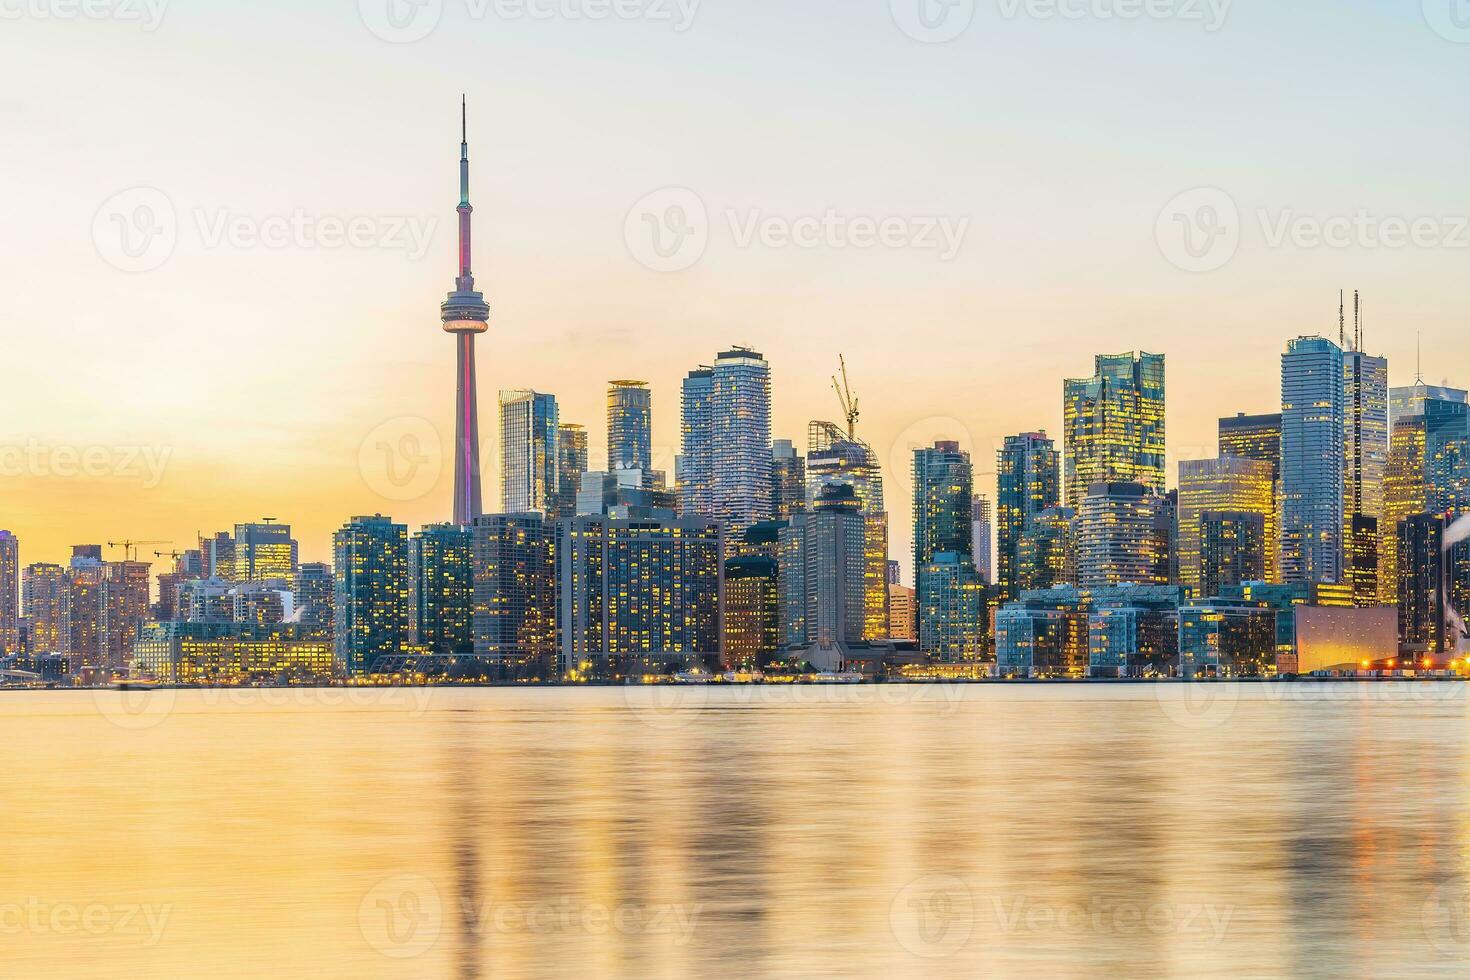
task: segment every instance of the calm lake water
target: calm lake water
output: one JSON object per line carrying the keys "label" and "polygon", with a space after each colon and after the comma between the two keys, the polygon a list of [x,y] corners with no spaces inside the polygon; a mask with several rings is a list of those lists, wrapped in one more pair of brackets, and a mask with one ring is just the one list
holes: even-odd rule
{"label": "calm lake water", "polygon": [[1461,977],[1470,974],[1470,761],[1464,684],[1341,684],[1323,685],[1053,685],[825,688],[93,693],[0,694],[0,733],[9,747],[0,802],[0,977],[1153,977],[1174,976]]}

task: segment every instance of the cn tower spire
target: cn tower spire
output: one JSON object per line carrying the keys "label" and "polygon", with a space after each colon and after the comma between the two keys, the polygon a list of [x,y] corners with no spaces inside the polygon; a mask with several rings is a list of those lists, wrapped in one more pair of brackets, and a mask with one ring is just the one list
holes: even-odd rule
{"label": "cn tower spire", "polygon": [[471,525],[483,512],[474,342],[475,336],[488,330],[489,308],[480,292],[476,292],[472,268],[471,231],[473,208],[469,201],[469,169],[467,127],[467,99],[462,95],[462,130],[460,168],[460,201],[457,209],[459,222],[459,267],[454,289],[441,306],[442,329],[456,336],[457,351],[454,522],[461,525]]}

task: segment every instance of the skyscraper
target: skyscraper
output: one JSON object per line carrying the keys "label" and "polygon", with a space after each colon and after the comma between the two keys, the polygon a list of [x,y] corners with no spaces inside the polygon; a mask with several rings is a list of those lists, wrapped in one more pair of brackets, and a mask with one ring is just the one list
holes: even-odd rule
{"label": "skyscraper", "polygon": [[0,656],[21,653],[20,634],[20,572],[19,541],[13,533],[7,530],[0,530]]}
{"label": "skyscraper", "polygon": [[[1356,563],[1348,562],[1344,571],[1358,571],[1349,577],[1355,582],[1356,599],[1360,605],[1397,602],[1396,588],[1390,587],[1379,573],[1389,550],[1397,547],[1397,535],[1386,535],[1385,480],[1390,448],[1388,366],[1387,358],[1371,356],[1359,350],[1356,341],[1353,348],[1344,352],[1345,470],[1344,512],[1343,519],[1345,551],[1353,555]],[[1372,593],[1362,590],[1371,584]]]}
{"label": "skyscraper", "polygon": [[779,566],[780,532],[788,526],[788,522],[777,520],[752,526],[734,548],[736,555],[725,562],[725,599],[724,622],[726,666],[739,669],[762,669],[778,656],[782,642],[781,597],[779,587]]}
{"label": "skyscraper", "polygon": [[577,496],[580,490],[583,475],[588,472],[588,438],[586,430],[583,426],[571,423],[562,423],[558,425],[557,440],[557,502],[553,516],[558,518],[576,516]]}
{"label": "skyscraper", "polygon": [[968,555],[944,552],[938,554],[919,570],[920,594],[918,631],[921,651],[934,661],[950,664],[979,662],[987,652],[988,618],[986,586]]}
{"label": "skyscraper", "polygon": [[1218,425],[1219,435],[1218,455],[1222,457],[1231,456],[1268,462],[1273,468],[1273,479],[1279,479],[1282,414],[1247,415],[1243,413],[1233,417],[1221,418]]}
{"label": "skyscraper", "polygon": [[31,652],[41,654],[65,654],[70,652],[70,583],[65,569],[59,565],[47,563],[35,563],[24,570],[22,585],[23,611],[30,624],[31,634]]}
{"label": "skyscraper", "polygon": [[1445,660],[1459,656],[1462,646],[1470,645],[1463,617],[1470,608],[1470,541],[1460,541],[1446,546],[1446,532],[1451,520],[1444,515],[1424,513],[1409,517],[1398,525],[1400,635],[1405,649],[1415,654],[1428,654],[1434,666],[1445,667]]}
{"label": "skyscraper", "polygon": [[454,524],[438,524],[424,527],[409,540],[409,564],[412,593],[410,626],[415,642],[433,654],[468,655],[474,650],[473,622],[474,600],[472,528]]}
{"label": "skyscraper", "polygon": [[1050,589],[1056,586],[1077,583],[1076,529],[1078,512],[1070,508],[1053,507],[1036,514],[1022,534],[1017,548],[1013,584],[1017,596],[1026,591]]}
{"label": "skyscraper", "polygon": [[[1394,402],[1408,409],[1394,418],[1389,461],[1385,481],[1385,522],[1379,529],[1379,539],[1399,542],[1398,526],[1407,519],[1421,514],[1440,515],[1470,507],[1470,405],[1459,399],[1453,389],[1435,389],[1420,384],[1411,389],[1394,389]],[[1401,578],[1398,562],[1400,547],[1385,549],[1380,564],[1380,595],[1385,587],[1397,588]],[[1449,398],[1435,398],[1434,391],[1448,391]]]}
{"label": "skyscraper", "polygon": [[992,560],[993,536],[993,518],[990,498],[983,494],[976,494],[972,500],[972,544],[975,553],[973,557],[977,572],[987,585],[994,583],[994,572]]}
{"label": "skyscraper", "polygon": [[807,497],[805,459],[798,453],[791,440],[777,440],[773,442],[772,459],[773,515],[778,520],[787,520],[806,509]]}
{"label": "skyscraper", "polygon": [[[685,381],[683,462],[685,469],[680,479],[685,515],[714,518],[724,524],[729,541],[742,534],[748,527],[773,517],[770,366],[759,352],[739,347],[720,353],[706,378],[701,371],[692,372]],[[682,492],[686,474],[689,485],[688,495]]]}
{"label": "skyscraper", "polygon": [[333,535],[335,583],[334,602],[336,657],[350,675],[368,674],[380,657],[399,655],[408,638],[410,590],[407,527],[380,515],[353,518]]}
{"label": "skyscraper", "polygon": [[681,453],[675,468],[681,515],[709,517],[714,514],[713,477],[714,457],[713,442],[714,434],[713,411],[714,387],[714,370],[708,367],[702,367],[688,373],[683,382],[681,392]]}
{"label": "skyscraper", "polygon": [[1044,431],[1007,436],[997,458],[997,582],[1002,599],[1014,599],[1025,586],[1020,584],[1019,559],[1021,540],[1039,514],[1057,506],[1060,500],[1060,457],[1053,442]]}
{"label": "skyscraper", "polygon": [[1066,380],[1064,387],[1066,505],[1076,508],[1091,486],[1100,482],[1136,482],[1161,495],[1165,487],[1165,360],[1163,355],[1134,353],[1112,356],[1098,355],[1093,378]]}
{"label": "skyscraper", "polygon": [[865,639],[871,641],[886,639],[889,629],[887,576],[888,548],[888,522],[881,469],[876,453],[850,429],[846,431],[831,423],[815,421],[810,424],[806,473],[807,478],[806,509],[811,510],[827,487],[847,486],[852,488],[865,523],[865,546],[862,572],[865,585]]}
{"label": "skyscraper", "polygon": [[233,553],[234,571],[228,578],[236,582],[253,582],[271,579],[293,581],[297,571],[299,547],[290,527],[267,519],[261,523],[235,524]]}
{"label": "skyscraper", "polygon": [[914,450],[913,473],[913,539],[917,597],[921,611],[924,603],[924,585],[917,572],[931,562],[935,555],[948,552],[969,557],[973,550],[971,515],[973,494],[973,470],[969,453],[961,450],[958,442],[940,441],[931,447]]}
{"label": "skyscraper", "polygon": [[860,650],[866,649],[866,583],[863,575],[867,528],[854,486],[835,482],[822,488],[809,512],[796,516],[780,537],[780,581],[785,639],[795,658],[804,659],[820,670],[839,670]]}
{"label": "skyscraper", "polygon": [[333,628],[334,589],[334,578],[331,566],[325,563],[303,563],[298,567],[293,604],[297,621],[307,630],[317,634],[324,633],[330,635]]}
{"label": "skyscraper", "polygon": [[1291,341],[1282,361],[1281,576],[1286,584],[1342,583],[1344,579],[1344,499],[1346,487],[1344,437],[1346,433],[1343,353],[1337,345],[1321,337],[1301,337]]}
{"label": "skyscraper", "polygon": [[607,426],[608,454],[607,471],[614,472],[621,470],[649,471],[652,467],[651,408],[651,393],[645,381],[620,380],[611,382],[608,392]]}
{"label": "skyscraper", "polygon": [[538,513],[483,515],[474,526],[474,652],[485,673],[500,680],[529,679],[557,679],[554,662],[557,641],[555,583],[552,561],[552,541],[555,526]]}
{"label": "skyscraper", "polygon": [[1165,507],[1163,498],[1150,492],[1149,488],[1137,483],[1097,483],[1082,501],[1077,523],[1078,583],[1084,590],[1119,585],[1169,585],[1167,528],[1160,522]]}
{"label": "skyscraper", "polygon": [[459,270],[454,289],[440,307],[443,330],[455,336],[457,348],[457,371],[455,460],[454,523],[468,526],[482,511],[482,488],[479,451],[479,429],[474,342],[475,336],[488,330],[489,308],[481,292],[476,291],[472,265],[472,207],[469,200],[469,167],[467,137],[467,109],[462,99],[462,134],[460,166],[460,201],[457,209],[458,222]]}
{"label": "skyscraper", "polygon": [[1207,510],[1200,513],[1198,519],[1199,553],[1197,585],[1190,585],[1201,597],[1214,598],[1222,596],[1224,588],[1240,586],[1247,582],[1263,581],[1266,573],[1266,557],[1268,553],[1266,515],[1256,511],[1227,511]]}
{"label": "skyscraper", "polygon": [[100,628],[101,665],[112,671],[125,670],[131,666],[134,646],[141,627],[148,619],[150,608],[150,564],[141,561],[126,560],[106,563],[99,601],[101,615]]}
{"label": "skyscraper", "polygon": [[78,545],[73,547],[73,554],[68,567],[69,594],[68,599],[70,634],[69,647],[74,671],[87,668],[100,669],[104,666],[102,638],[103,616],[103,581],[106,574],[106,565],[101,559],[101,545]]}
{"label": "skyscraper", "polygon": [[557,512],[559,483],[558,452],[559,413],[555,396],[527,390],[507,390],[500,393],[502,480],[501,510],[510,514],[537,511],[554,517]]}
{"label": "skyscraper", "polygon": [[[1202,518],[1206,512],[1255,513],[1262,517],[1264,540],[1273,541],[1276,524],[1274,466],[1264,461],[1234,456],[1223,456],[1216,459],[1181,461],[1179,465],[1179,556],[1180,583],[1198,597],[1216,597],[1219,593],[1204,591],[1201,567]],[[1275,553],[1261,556],[1267,574],[1275,568]]]}

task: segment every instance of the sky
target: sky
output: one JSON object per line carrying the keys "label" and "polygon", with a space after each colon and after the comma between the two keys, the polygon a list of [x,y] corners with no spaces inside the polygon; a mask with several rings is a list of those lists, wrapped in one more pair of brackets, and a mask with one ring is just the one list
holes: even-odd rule
{"label": "sky", "polygon": [[0,237],[0,524],[22,537],[22,561],[64,560],[72,543],[146,540],[145,558],[245,520],[273,517],[295,526],[305,561],[329,558],[331,532],[353,514],[385,513],[416,527],[450,515],[454,341],[439,329],[438,305],[452,286],[460,92],[468,93],[478,280],[493,309],[478,351],[488,510],[499,502],[496,391],[527,386],[558,395],[563,419],[589,427],[594,468],[605,451],[605,382],[640,377],[653,385],[656,459],[672,471],[681,376],[736,343],[760,349],[773,365],[774,436],[803,443],[810,419],[841,420],[829,379],[843,353],[863,411],[858,429],[884,462],[896,558],[907,555],[910,450],[939,438],[959,439],[975,456],[978,489],[993,493],[995,448],[1008,432],[1060,429],[1062,379],[1090,375],[1093,355],[1143,349],[1167,354],[1169,451],[1174,460],[1214,455],[1218,416],[1279,409],[1279,356],[1292,336],[1336,333],[1338,290],[1363,291],[1367,348],[1389,357],[1394,385],[1413,381],[1417,342],[1429,380],[1470,384],[1463,283],[1470,242],[1462,84],[1470,67],[1470,17],[1453,18],[1455,0],[1234,0],[393,0],[334,0],[307,6],[278,0],[0,0],[0,192],[6,229]]}

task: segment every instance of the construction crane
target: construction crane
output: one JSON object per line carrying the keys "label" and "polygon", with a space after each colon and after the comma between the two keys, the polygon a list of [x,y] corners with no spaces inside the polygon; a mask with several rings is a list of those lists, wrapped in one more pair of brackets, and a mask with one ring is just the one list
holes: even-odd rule
{"label": "construction crane", "polygon": [[835,375],[831,380],[838,397],[846,418],[848,440],[856,441],[855,429],[860,416],[859,400],[853,395],[850,386],[844,356],[839,353],[840,373],[841,382]]}
{"label": "construction crane", "polygon": [[111,548],[123,548],[126,560],[132,561],[137,559],[137,551],[140,546],[171,545],[172,541],[162,540],[134,540],[129,539],[115,542],[110,541],[106,544]]}

